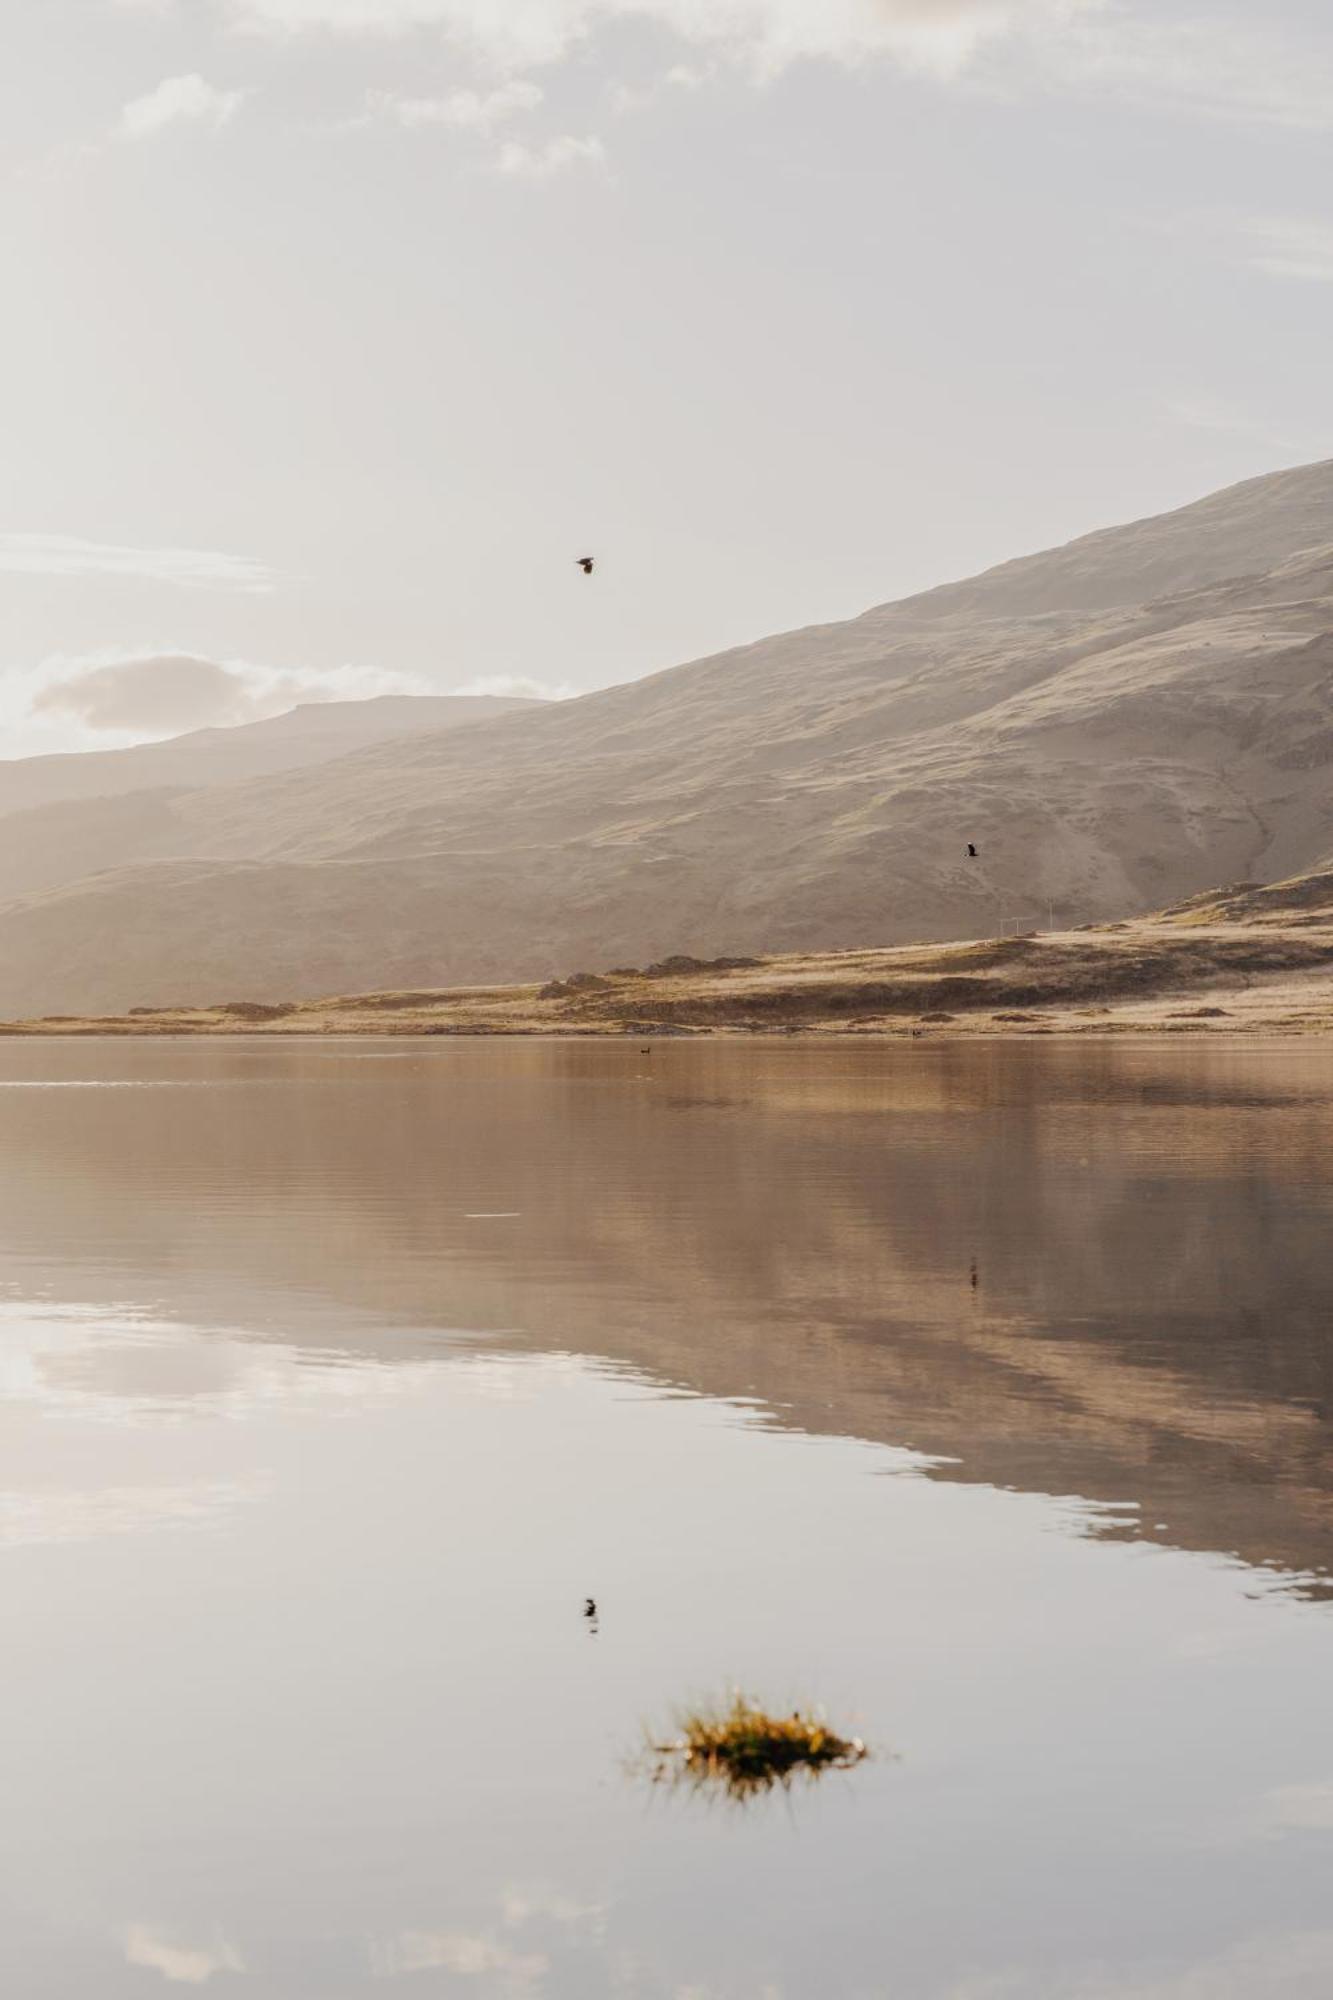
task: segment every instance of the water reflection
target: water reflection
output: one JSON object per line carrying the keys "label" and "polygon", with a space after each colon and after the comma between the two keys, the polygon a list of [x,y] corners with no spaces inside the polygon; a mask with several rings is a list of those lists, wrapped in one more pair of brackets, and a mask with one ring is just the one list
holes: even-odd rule
{"label": "water reflection", "polygon": [[126,1965],[144,1968],[160,1974],[167,1982],[198,1986],[206,1985],[216,1974],[225,1972],[242,1973],[245,1969],[244,1962],[232,1946],[220,1936],[205,1945],[184,1944],[166,1937],[152,1925],[136,1923],[127,1926],[124,1943]]}
{"label": "water reflection", "polygon": [[[374,1988],[566,2000],[1317,2000],[1333,1981],[1326,1887],[1333,1834],[1333,1618],[1310,1598],[1330,1565],[1328,1157],[1333,1061],[1318,1050],[1002,1050],[659,1047],[648,1067],[629,1049],[102,1047],[0,1048],[10,1080],[174,1085],[0,1092],[0,1558],[7,1616],[0,1710],[0,1985],[27,2000],[131,2000],[169,1985],[276,2000],[336,2000]],[[737,1815],[672,1811],[622,1770],[645,1716],[727,1684],[812,1695],[899,1757]]]}
{"label": "water reflection", "polygon": [[661,1047],[649,1076],[631,1048],[466,1045],[405,1049],[9,1045],[4,1066],[62,1070],[54,1082],[217,1082],[217,1089],[14,1092],[0,1114],[0,1220],[10,1281],[23,1293],[126,1302],[410,1365],[453,1327],[512,1346],[597,1353],[703,1393],[759,1400],[777,1423],[913,1446],[961,1478],[1138,1505],[1130,1532],[1319,1578],[1333,1565],[1330,1180],[1333,1061],[1321,1048],[1226,1049]]}

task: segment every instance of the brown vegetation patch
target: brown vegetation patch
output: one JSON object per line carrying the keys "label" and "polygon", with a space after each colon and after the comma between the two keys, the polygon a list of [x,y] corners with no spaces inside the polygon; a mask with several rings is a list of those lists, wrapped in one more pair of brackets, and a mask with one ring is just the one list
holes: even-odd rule
{"label": "brown vegetation patch", "polygon": [[665,1742],[650,1742],[651,1772],[656,1782],[682,1783],[695,1790],[713,1789],[737,1802],[745,1802],[779,1787],[788,1788],[797,1776],[812,1779],[832,1769],[849,1770],[870,1754],[861,1739],[839,1735],[818,1713],[798,1709],[787,1715],[775,1715],[738,1691],[724,1707],[686,1710],[677,1719],[678,1735]]}

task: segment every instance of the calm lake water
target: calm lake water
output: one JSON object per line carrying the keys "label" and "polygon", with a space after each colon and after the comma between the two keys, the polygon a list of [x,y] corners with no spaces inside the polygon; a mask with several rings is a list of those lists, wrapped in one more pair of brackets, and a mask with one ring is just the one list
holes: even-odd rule
{"label": "calm lake water", "polygon": [[[0,1990],[18,2000],[119,2000],[175,1988],[285,2000],[362,1994],[642,2000],[1325,2000],[1333,1984],[1333,1048],[1176,1040],[1157,1044],[605,1044],[0,1042]],[[743,1809],[651,1786],[634,1764],[646,1728],[666,1729],[679,1702],[741,1686],[776,1705],[813,1700],[875,1747],[872,1763]]]}

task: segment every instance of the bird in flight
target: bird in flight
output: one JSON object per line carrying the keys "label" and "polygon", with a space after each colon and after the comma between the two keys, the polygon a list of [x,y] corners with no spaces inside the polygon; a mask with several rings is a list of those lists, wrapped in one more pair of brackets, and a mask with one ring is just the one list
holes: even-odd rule
{"label": "bird in flight", "polygon": [[592,575],[594,568],[594,557],[590,556],[584,556],[576,559],[577,566],[580,567],[585,575]]}

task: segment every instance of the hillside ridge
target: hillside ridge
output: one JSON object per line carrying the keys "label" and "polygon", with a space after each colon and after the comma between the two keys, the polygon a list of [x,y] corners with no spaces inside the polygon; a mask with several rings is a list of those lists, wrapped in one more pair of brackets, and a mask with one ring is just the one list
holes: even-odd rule
{"label": "hillside ridge", "polygon": [[1333,460],[1243,483],[1173,513],[1111,530],[845,622],[778,636],[617,687],[449,732],[427,731],[309,766],[226,785],[145,793],[133,809],[70,803],[13,839],[0,863],[0,1013],[103,1012],[162,1001],[206,1002],[226,990],[279,1001],[379,984],[410,988],[549,979],[567,966],[646,962],[670,944],[698,957],[832,950],[1058,928],[1148,913],[1225,881],[1282,879],[1333,856]]}

